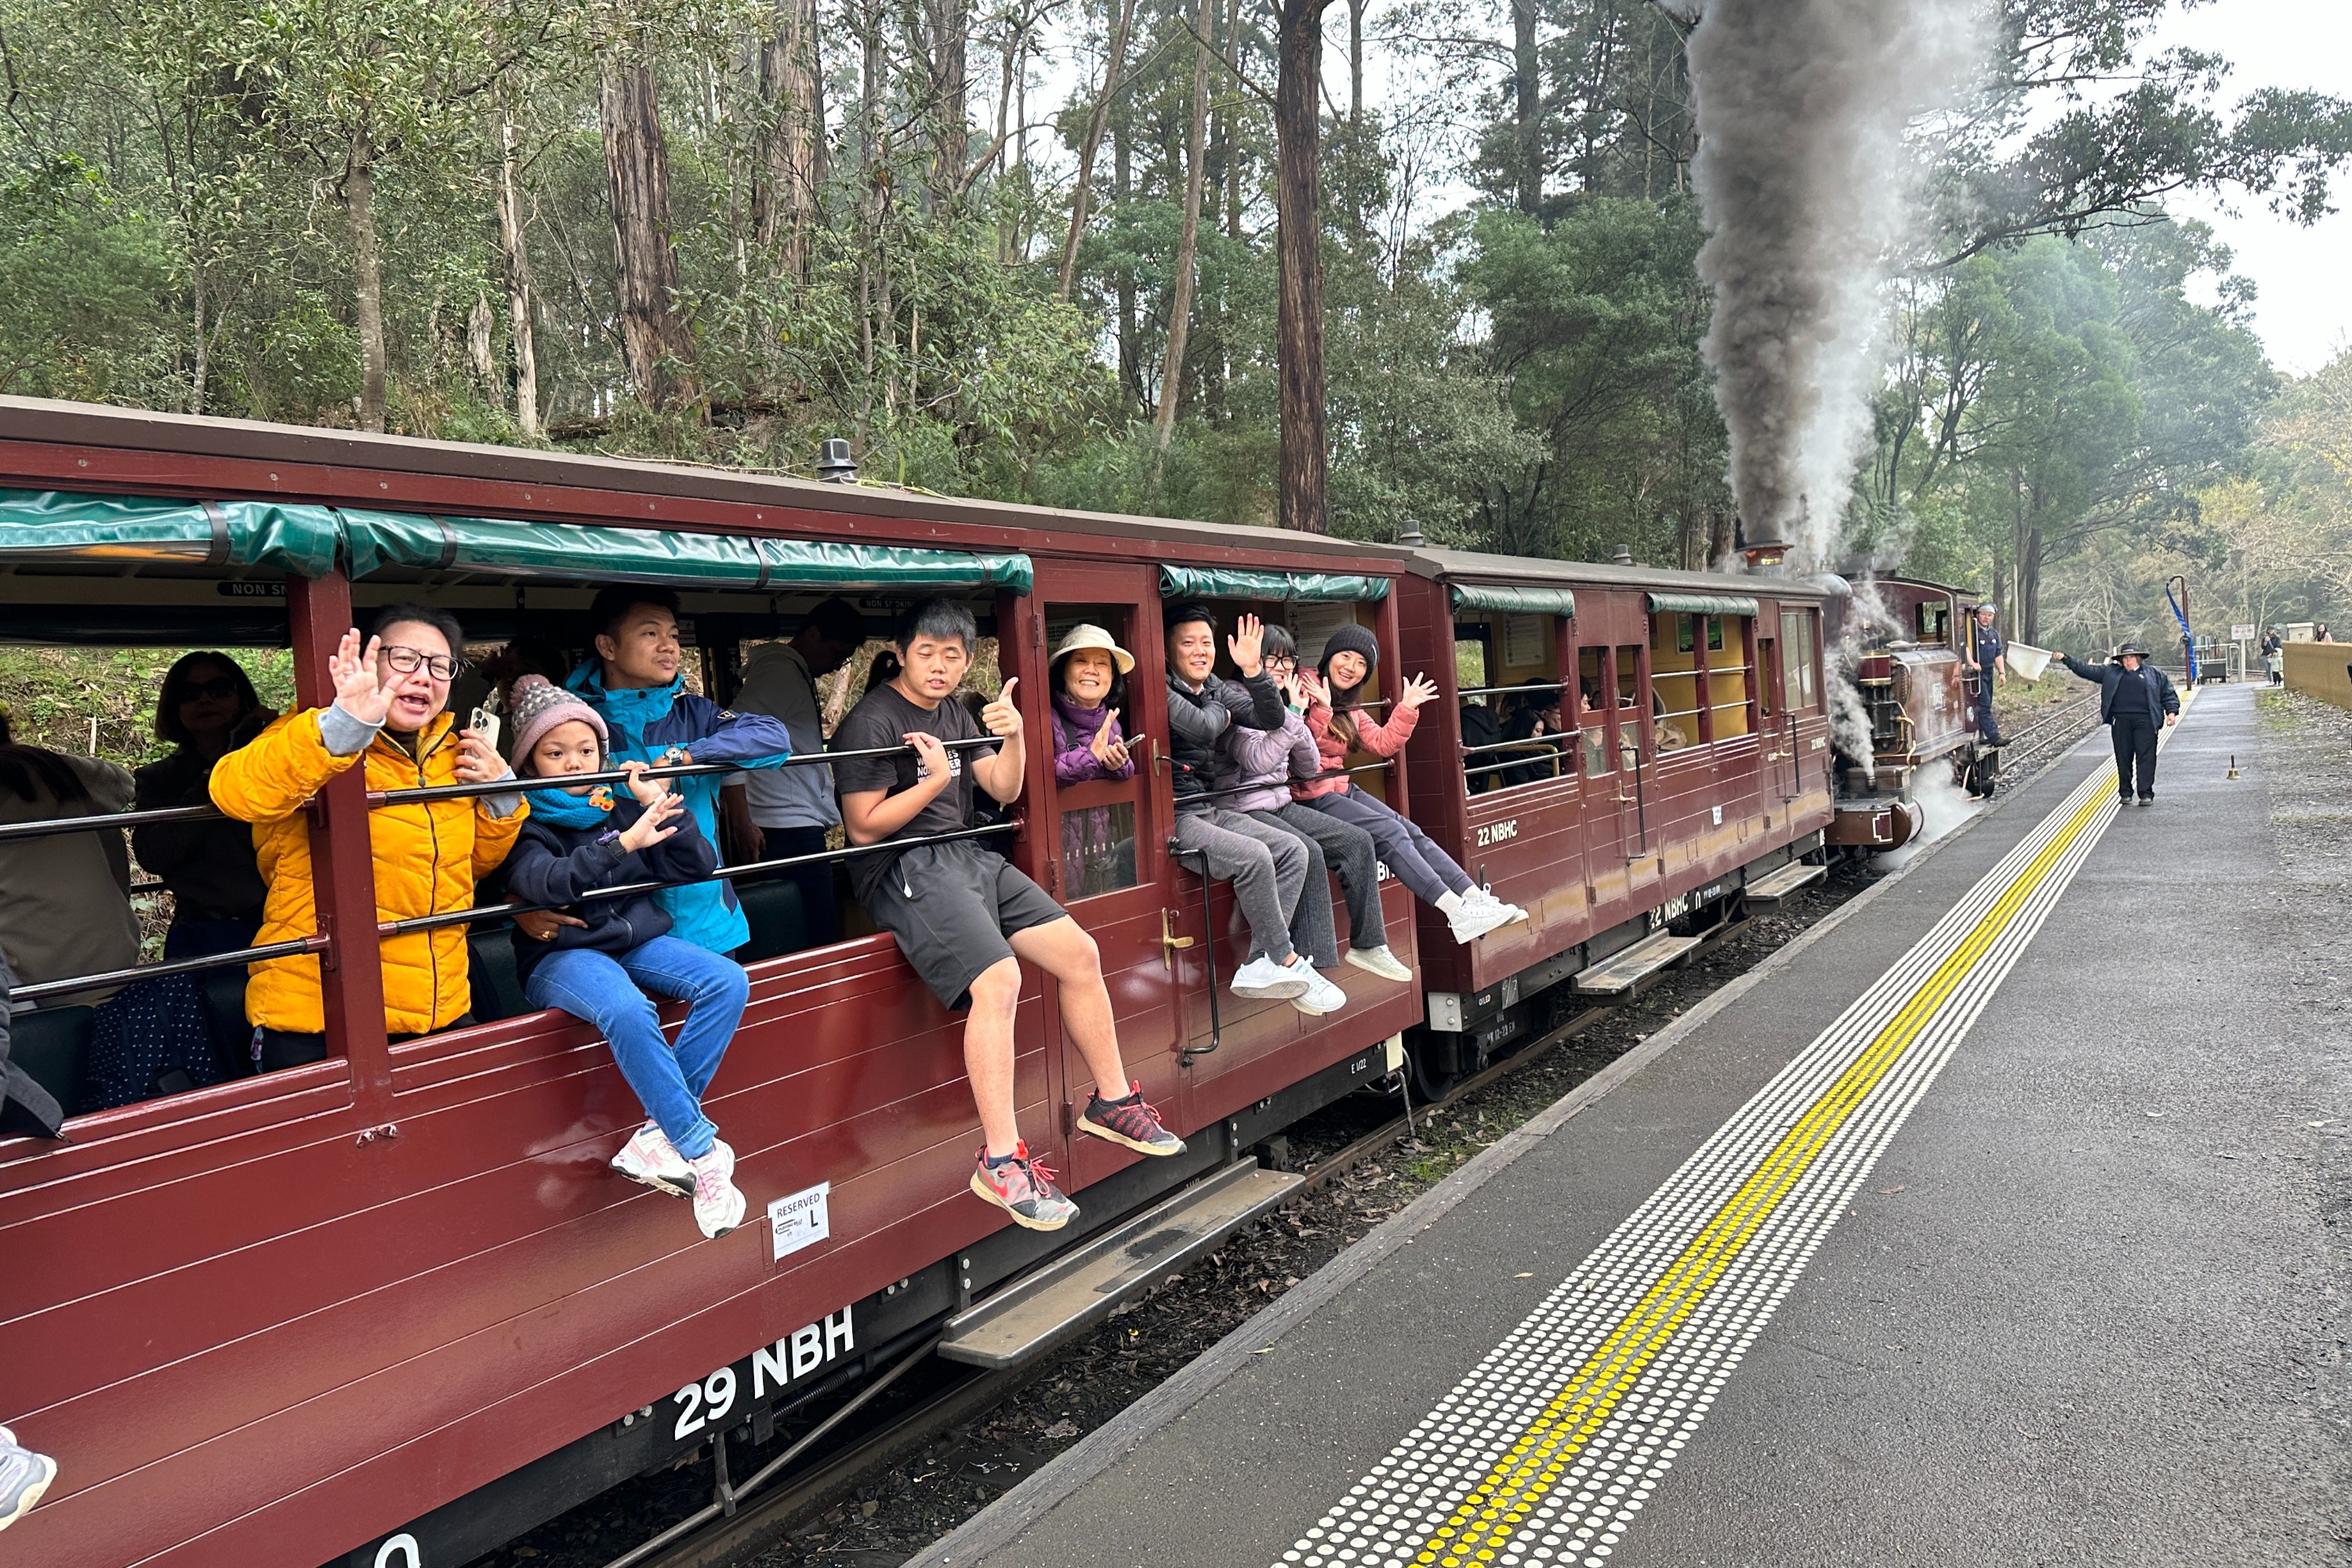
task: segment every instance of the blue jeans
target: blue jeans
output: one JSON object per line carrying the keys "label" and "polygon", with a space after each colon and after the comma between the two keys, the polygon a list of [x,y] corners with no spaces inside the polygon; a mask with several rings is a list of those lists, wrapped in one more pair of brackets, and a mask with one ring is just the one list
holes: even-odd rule
{"label": "blue jeans", "polygon": [[[602,1030],[625,1079],[645,1109],[681,1155],[690,1160],[708,1153],[718,1131],[698,1103],[733,1036],[748,999],[748,979],[741,965],[674,936],[663,935],[617,957],[590,949],[562,949],[541,959],[525,982],[525,995],[534,1007],[562,1009]],[[674,1048],[664,1037],[649,992],[688,1002],[690,1007]]]}

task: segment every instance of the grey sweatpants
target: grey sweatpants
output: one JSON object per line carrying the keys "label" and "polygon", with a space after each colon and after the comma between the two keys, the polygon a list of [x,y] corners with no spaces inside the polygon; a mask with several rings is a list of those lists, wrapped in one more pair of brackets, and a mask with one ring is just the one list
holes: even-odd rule
{"label": "grey sweatpants", "polygon": [[1285,963],[1295,950],[1319,968],[1338,963],[1328,880],[1319,847],[1277,825],[1251,815],[1211,807],[1178,813],[1173,832],[1182,865],[1198,871],[1204,855],[1209,879],[1229,880],[1252,935],[1251,958],[1264,954]]}
{"label": "grey sweatpants", "polygon": [[1350,946],[1361,952],[1387,946],[1378,881],[1378,853],[1370,835],[1354,824],[1294,801],[1273,812],[1249,814],[1266,816],[1316,843],[1325,862],[1338,873],[1350,919]]}

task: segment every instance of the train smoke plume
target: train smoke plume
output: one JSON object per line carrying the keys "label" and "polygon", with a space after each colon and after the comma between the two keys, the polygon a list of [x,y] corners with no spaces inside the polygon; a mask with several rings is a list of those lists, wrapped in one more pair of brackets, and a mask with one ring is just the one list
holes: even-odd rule
{"label": "train smoke plume", "polygon": [[1691,175],[1711,233],[1697,263],[1716,296],[1705,353],[1717,375],[1717,401],[1729,430],[1731,484],[1748,543],[1784,542],[1802,568],[1827,566],[1833,555],[1856,462],[1868,444],[1882,288],[1894,252],[1909,229],[1913,165],[1904,134],[1913,119],[1952,101],[1985,50],[1983,0],[1705,0],[1687,47],[1700,142]]}

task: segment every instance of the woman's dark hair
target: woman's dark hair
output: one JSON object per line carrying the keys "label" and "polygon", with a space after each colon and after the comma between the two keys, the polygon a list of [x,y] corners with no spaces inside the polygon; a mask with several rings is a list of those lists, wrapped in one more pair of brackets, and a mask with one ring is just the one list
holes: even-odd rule
{"label": "woman's dark hair", "polygon": [[90,800],[89,790],[80,776],[57,753],[34,746],[15,744],[8,712],[0,707],[0,784],[26,802],[35,802],[43,787],[60,806]]}
{"label": "woman's dark hair", "polygon": [[902,611],[894,623],[892,640],[901,651],[921,638],[942,641],[953,638],[961,641],[968,656],[973,652],[978,635],[975,618],[967,605],[945,596],[936,596],[917,602]]}
{"label": "woman's dark hair", "polygon": [[209,663],[225,671],[236,688],[237,707],[236,721],[243,721],[261,705],[249,676],[238,662],[223,653],[206,650],[185,654],[169,668],[160,689],[153,727],[156,737],[183,748],[194,742],[180,719],[178,710],[186,700],[185,687],[192,682],[192,670]]}
{"label": "woman's dark hair", "polygon": [[1287,628],[1278,625],[1268,624],[1264,626],[1262,641],[1262,656],[1268,659],[1276,658],[1295,658],[1297,653],[1297,639]]}
{"label": "woman's dark hair", "polygon": [[366,638],[373,639],[383,637],[394,626],[409,623],[426,625],[440,632],[447,644],[452,657],[463,658],[466,644],[460,623],[449,612],[418,603],[391,605],[378,613],[367,629]]}

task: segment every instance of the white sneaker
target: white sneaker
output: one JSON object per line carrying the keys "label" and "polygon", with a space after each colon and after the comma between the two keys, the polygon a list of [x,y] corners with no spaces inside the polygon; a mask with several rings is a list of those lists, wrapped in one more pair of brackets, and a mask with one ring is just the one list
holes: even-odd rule
{"label": "white sneaker", "polygon": [[1389,947],[1384,945],[1377,948],[1350,948],[1344,956],[1348,963],[1387,980],[1408,984],[1412,978],[1412,973],[1397,959]]}
{"label": "white sneaker", "polygon": [[688,1162],[694,1176],[693,1209],[698,1225],[707,1237],[715,1239],[727,1234],[741,1224],[746,1209],[746,1199],[731,1180],[735,1159],[731,1147],[716,1140],[710,1152],[699,1159]]}
{"label": "white sneaker", "polygon": [[1526,918],[1523,910],[1490,902],[1475,902],[1465,896],[1449,915],[1450,931],[1457,942],[1466,944],[1500,927]]}
{"label": "white sneaker", "polygon": [[1307,979],[1314,972],[1303,959],[1286,968],[1263,953],[1248,962],[1234,974],[1230,988],[1234,994],[1250,999],[1286,999],[1303,995],[1311,989]]}
{"label": "white sneaker", "polygon": [[1318,1016],[1344,1008],[1348,1002],[1347,993],[1332,982],[1310,969],[1309,975],[1311,983],[1305,994],[1290,999],[1294,1009],[1311,1016]]}
{"label": "white sneaker", "polygon": [[612,1170],[633,1181],[667,1194],[691,1199],[695,1190],[694,1172],[654,1121],[648,1121],[625,1142],[609,1163]]}

